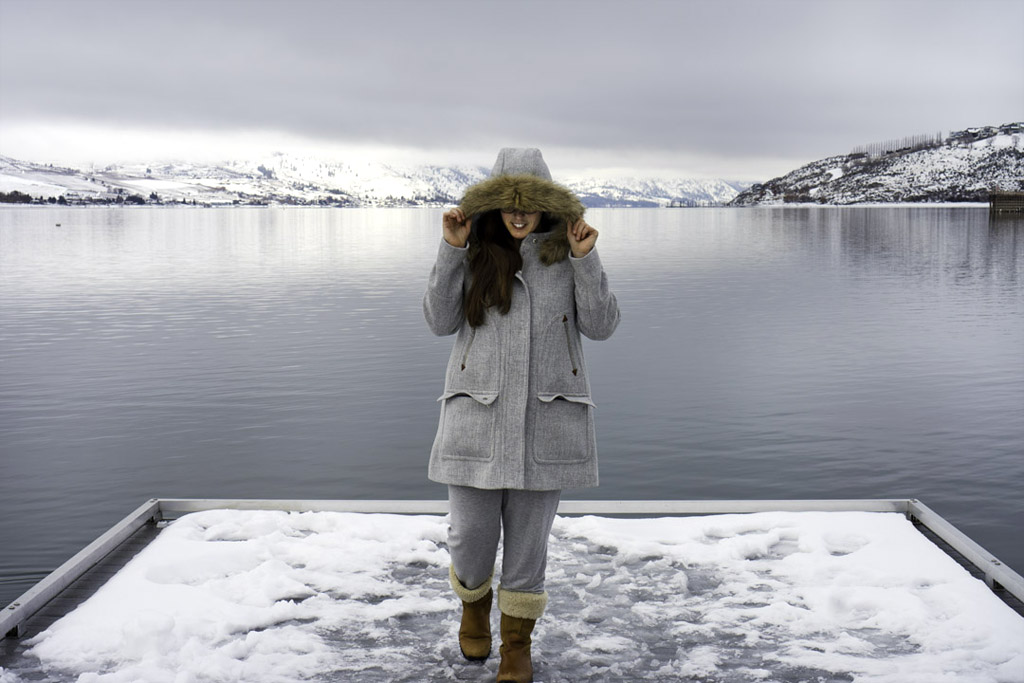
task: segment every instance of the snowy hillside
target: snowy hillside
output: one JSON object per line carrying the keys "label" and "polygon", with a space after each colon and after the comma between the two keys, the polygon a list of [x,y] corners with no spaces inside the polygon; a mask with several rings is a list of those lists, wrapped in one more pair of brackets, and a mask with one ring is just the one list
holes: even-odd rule
{"label": "snowy hillside", "polygon": [[585,205],[590,207],[643,206],[710,206],[726,204],[752,184],[718,180],[657,179],[623,178],[605,179],[571,178],[565,183],[578,194]]}
{"label": "snowy hillside", "polygon": [[[398,166],[379,163],[347,163],[277,153],[264,159],[209,165],[182,163],[157,163],[78,169],[31,163],[0,156],[0,193],[18,192],[37,200],[67,203],[183,203],[203,205],[258,204],[350,206],[448,206],[456,203],[467,187],[487,177],[488,170],[482,167]],[[578,193],[586,206],[702,206],[725,204],[750,183],[677,179],[661,180],[629,178],[605,179],[578,177],[564,180],[565,184]]]}
{"label": "snowy hillside", "polygon": [[280,204],[358,206],[450,204],[468,185],[485,177],[483,169],[425,167],[401,169],[381,164],[353,165],[277,154],[257,161],[233,161],[216,165],[173,163],[121,165],[84,169],[47,166],[0,157],[0,192],[18,191],[34,197],[64,196],[69,203],[91,203],[122,202],[132,195],[150,203],[192,203],[214,205],[247,204]]}
{"label": "snowy hillside", "polygon": [[792,203],[851,204],[874,202],[932,202],[987,201],[988,191],[1024,191],[1024,121],[996,127],[984,127],[955,132],[934,143],[887,151],[863,152],[831,157],[810,163],[784,176],[751,187],[732,200],[732,206]]}

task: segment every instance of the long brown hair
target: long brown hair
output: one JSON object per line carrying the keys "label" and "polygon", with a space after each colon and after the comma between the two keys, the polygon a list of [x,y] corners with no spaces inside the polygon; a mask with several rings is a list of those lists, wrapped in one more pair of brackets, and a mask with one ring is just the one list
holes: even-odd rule
{"label": "long brown hair", "polygon": [[[469,258],[471,285],[464,298],[463,306],[467,322],[474,328],[484,324],[487,309],[494,306],[503,316],[510,311],[515,274],[522,268],[523,262],[518,245],[506,227],[499,210],[490,210],[482,213],[473,218],[471,230]],[[555,219],[545,212],[536,231],[541,232],[551,229]]]}

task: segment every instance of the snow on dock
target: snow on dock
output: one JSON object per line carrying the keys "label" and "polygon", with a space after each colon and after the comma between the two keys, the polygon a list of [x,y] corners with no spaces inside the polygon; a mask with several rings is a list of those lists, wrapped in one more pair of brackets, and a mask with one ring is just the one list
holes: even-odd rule
{"label": "snow on dock", "polygon": [[[1019,683],[1024,681],[1024,619],[919,532],[903,514],[862,512],[760,512],[747,514],[647,518],[559,517],[554,524],[548,571],[549,609],[537,626],[534,655],[537,681],[848,681],[882,683]],[[493,681],[497,655],[481,665],[463,662],[456,645],[458,604],[448,586],[445,516],[251,510],[212,510],[187,514],[172,523],[81,606],[27,641],[0,667],[0,683],[43,680],[88,683],[284,682],[289,681]]]}

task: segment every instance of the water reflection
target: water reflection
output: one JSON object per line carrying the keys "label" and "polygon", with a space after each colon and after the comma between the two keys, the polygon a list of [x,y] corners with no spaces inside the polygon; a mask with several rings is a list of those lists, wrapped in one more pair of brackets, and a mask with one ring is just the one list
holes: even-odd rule
{"label": "water reflection", "polygon": [[[57,564],[132,508],[150,496],[346,498],[435,498],[445,491],[425,479],[426,456],[437,423],[436,402],[451,340],[431,337],[422,320],[420,296],[441,235],[439,210],[232,209],[3,210],[0,222],[0,518],[34,509],[23,524],[0,526],[0,547],[18,549],[0,560],[0,576]],[[991,220],[985,210],[957,208],[787,208],[781,209],[593,210],[588,219],[601,230],[599,250],[623,309],[623,324],[610,341],[585,345],[596,399],[603,486],[572,497],[660,498],[921,497],[1020,570],[1024,552],[1009,539],[1024,510],[1012,485],[1024,472],[1019,446],[1024,438],[1024,303],[1020,282],[1024,260],[1021,220]]]}

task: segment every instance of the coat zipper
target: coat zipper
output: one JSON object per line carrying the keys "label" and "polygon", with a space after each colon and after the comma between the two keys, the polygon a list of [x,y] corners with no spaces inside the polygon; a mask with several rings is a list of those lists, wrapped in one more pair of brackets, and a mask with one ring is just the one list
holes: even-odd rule
{"label": "coat zipper", "polygon": [[572,346],[571,337],[567,315],[563,314],[563,323],[569,356],[572,367],[572,371],[573,375],[577,375],[578,369],[574,355]]}
{"label": "coat zipper", "polygon": [[475,328],[471,328],[471,333],[464,352],[461,364],[461,369],[463,372],[466,368],[466,364],[473,342],[475,338]]}

